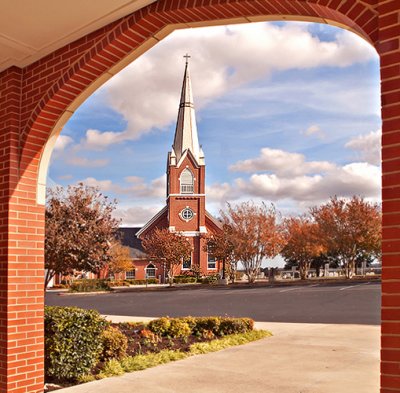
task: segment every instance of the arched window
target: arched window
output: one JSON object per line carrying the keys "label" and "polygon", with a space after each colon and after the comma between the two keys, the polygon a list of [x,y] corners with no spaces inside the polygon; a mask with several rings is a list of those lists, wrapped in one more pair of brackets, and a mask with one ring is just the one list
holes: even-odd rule
{"label": "arched window", "polygon": [[155,278],[156,276],[156,268],[151,262],[146,268],[146,274],[147,278]]}
{"label": "arched window", "polygon": [[192,172],[187,168],[182,171],[180,178],[180,184],[181,194],[193,194],[194,190],[194,178]]}

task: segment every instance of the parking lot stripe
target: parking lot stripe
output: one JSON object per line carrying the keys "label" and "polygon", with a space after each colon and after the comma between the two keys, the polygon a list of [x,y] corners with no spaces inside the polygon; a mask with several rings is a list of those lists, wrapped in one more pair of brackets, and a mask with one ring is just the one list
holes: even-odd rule
{"label": "parking lot stripe", "polygon": [[298,289],[300,288],[298,287],[294,288],[292,288],[279,291],[281,293],[291,291]]}

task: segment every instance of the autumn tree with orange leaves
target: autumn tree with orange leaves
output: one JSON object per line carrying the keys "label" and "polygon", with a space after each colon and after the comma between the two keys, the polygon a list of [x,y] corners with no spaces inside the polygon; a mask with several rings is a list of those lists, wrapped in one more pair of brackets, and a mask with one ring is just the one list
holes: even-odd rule
{"label": "autumn tree with orange leaves", "polygon": [[319,230],[319,236],[324,245],[330,253],[336,256],[341,266],[345,269],[346,278],[352,278],[355,271],[356,263],[357,259],[366,255],[372,255],[379,259],[381,251],[381,214],[380,205],[367,202],[361,197],[353,196],[350,200],[334,196],[327,203],[310,209],[310,213],[318,226]]}
{"label": "autumn tree with orange leaves", "polygon": [[164,264],[170,285],[172,285],[176,267],[182,265],[183,260],[190,258],[192,250],[192,246],[184,236],[178,232],[171,233],[168,229],[155,229],[151,234],[143,239],[142,244],[149,258],[153,259]]}
{"label": "autumn tree with orange leaves", "polygon": [[108,271],[113,274],[123,273],[132,270],[134,267],[129,247],[122,245],[119,241],[115,241],[111,247],[111,259],[108,265]]}
{"label": "autumn tree with orange leaves", "polygon": [[318,225],[306,216],[300,216],[284,219],[284,229],[286,240],[286,244],[282,249],[281,254],[285,261],[297,263],[299,269],[300,277],[302,280],[306,279],[313,260],[327,250],[319,238]]}
{"label": "autumn tree with orange leaves", "polygon": [[208,235],[206,239],[204,250],[210,254],[218,261],[222,261],[223,265],[222,275],[222,279],[225,279],[227,271],[229,274],[229,276],[232,282],[234,282],[237,265],[238,261],[235,255],[235,251],[234,240],[232,236],[232,231],[230,225],[223,225],[222,231]]}
{"label": "autumn tree with orange leaves", "polygon": [[273,205],[268,207],[265,203],[258,205],[251,202],[246,202],[233,206],[228,204],[226,211],[221,213],[224,224],[230,226],[232,233],[232,238],[236,257],[242,262],[247,276],[250,283],[254,282],[259,273],[262,262],[265,258],[272,258],[279,254],[285,243],[285,239],[281,224],[279,222],[279,215]]}

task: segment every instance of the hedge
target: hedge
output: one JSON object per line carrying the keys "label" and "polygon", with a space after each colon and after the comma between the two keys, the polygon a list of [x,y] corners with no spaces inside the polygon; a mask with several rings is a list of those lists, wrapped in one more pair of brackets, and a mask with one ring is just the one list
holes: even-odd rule
{"label": "hedge", "polygon": [[86,310],[74,307],[46,306],[44,315],[45,331],[45,365],[46,375],[56,380],[75,380],[87,373],[96,365],[103,350],[103,346],[101,337],[104,331],[109,324],[96,310]]}

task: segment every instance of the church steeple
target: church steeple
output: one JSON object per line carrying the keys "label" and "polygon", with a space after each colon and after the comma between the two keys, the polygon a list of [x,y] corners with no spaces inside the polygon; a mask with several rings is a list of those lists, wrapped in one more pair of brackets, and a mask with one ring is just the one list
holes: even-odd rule
{"label": "church steeple", "polygon": [[192,89],[190,77],[188,60],[191,56],[185,55],[186,61],[178,115],[173,146],[172,146],[174,154],[176,157],[176,165],[184,154],[186,150],[190,150],[199,165],[204,165],[204,154],[199,144],[193,99]]}

